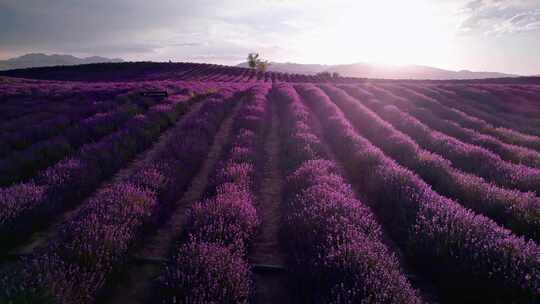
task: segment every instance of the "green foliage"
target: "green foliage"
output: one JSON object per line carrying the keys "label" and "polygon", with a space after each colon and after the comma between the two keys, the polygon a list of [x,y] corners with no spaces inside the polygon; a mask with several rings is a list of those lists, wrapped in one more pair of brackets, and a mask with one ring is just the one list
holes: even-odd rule
{"label": "green foliage", "polygon": [[259,55],[258,53],[250,53],[247,58],[248,66],[253,69],[256,69],[263,72],[267,70],[267,69],[270,64],[267,60],[262,60]]}
{"label": "green foliage", "polygon": [[255,69],[259,60],[259,54],[257,53],[252,53],[248,54],[247,60],[249,67]]}

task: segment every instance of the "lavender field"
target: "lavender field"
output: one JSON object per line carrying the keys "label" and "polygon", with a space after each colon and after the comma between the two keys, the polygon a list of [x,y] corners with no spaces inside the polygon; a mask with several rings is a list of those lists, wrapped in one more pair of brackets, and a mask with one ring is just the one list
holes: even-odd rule
{"label": "lavender field", "polygon": [[[282,73],[209,64],[181,63],[111,63],[13,70],[0,74],[0,303],[436,303],[540,303],[540,77],[499,78],[482,80],[383,80]],[[152,92],[168,93],[164,96],[148,96]]]}

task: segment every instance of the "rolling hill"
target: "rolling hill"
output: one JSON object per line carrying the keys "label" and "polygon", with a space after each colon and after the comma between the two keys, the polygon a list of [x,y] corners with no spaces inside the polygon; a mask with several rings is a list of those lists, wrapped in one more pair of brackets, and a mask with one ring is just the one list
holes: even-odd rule
{"label": "rolling hill", "polygon": [[48,55],[40,53],[30,53],[22,56],[0,61],[0,70],[6,70],[27,68],[52,66],[75,65],[96,63],[100,63],[123,62],[123,60],[118,58],[113,59],[97,56],[81,58],[70,55],[62,55],[56,54]]}

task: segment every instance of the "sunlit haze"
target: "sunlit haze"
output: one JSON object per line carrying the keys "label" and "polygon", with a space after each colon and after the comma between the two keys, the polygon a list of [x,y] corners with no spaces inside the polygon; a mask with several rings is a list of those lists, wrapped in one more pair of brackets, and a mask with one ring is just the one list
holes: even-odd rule
{"label": "sunlit haze", "polygon": [[126,60],[187,61],[235,64],[242,62],[248,52],[257,51],[270,61],[329,64],[368,62],[388,64],[417,64],[455,70],[465,69],[523,74],[540,74],[540,61],[536,52],[540,47],[540,0],[455,0],[303,1],[240,1],[172,1],[115,0],[81,1],[12,1],[0,0],[0,60],[32,52],[59,53],[86,56],[96,55],[122,58]]}

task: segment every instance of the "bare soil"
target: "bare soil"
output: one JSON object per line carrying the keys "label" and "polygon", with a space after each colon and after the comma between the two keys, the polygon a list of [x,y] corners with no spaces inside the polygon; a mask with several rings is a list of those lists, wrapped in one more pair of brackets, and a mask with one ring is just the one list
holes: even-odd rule
{"label": "bare soil", "polygon": [[258,193],[257,210],[262,223],[260,231],[253,243],[248,259],[252,267],[255,292],[253,303],[292,303],[289,287],[289,277],[286,268],[286,256],[280,242],[281,210],[283,191],[283,175],[280,168],[281,141],[279,136],[280,122],[276,107],[270,100],[271,120],[270,130],[264,146],[266,161],[264,172]]}

